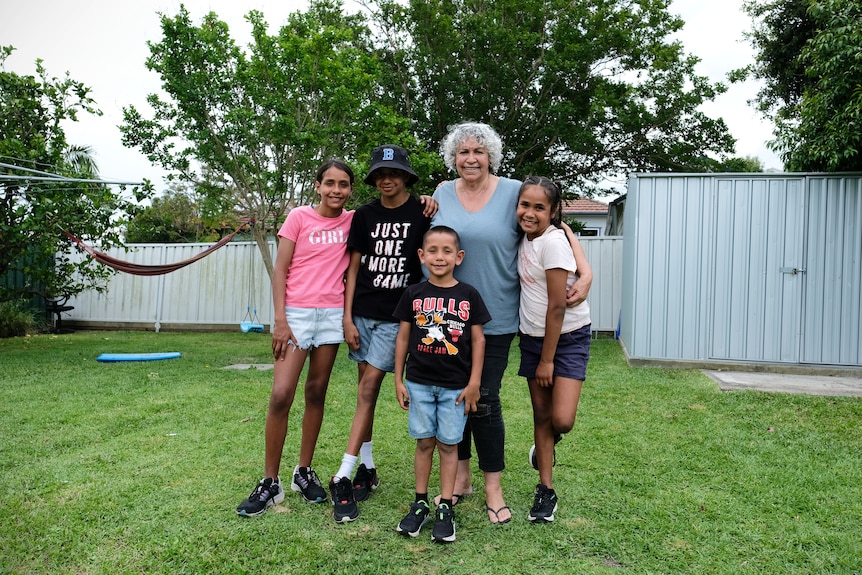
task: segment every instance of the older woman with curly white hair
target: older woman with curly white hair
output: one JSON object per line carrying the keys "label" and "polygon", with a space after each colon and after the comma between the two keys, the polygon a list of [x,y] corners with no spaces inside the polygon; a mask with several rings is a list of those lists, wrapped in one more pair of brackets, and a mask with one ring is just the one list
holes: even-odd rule
{"label": "older woman with curly white hair", "polygon": [[[508,362],[509,350],[519,325],[519,281],[517,269],[517,257],[519,237],[516,210],[520,181],[496,175],[502,160],[502,139],[492,127],[484,123],[466,122],[451,126],[440,147],[440,153],[447,167],[459,176],[441,185],[434,194],[440,208],[432,220],[432,225],[446,225],[458,231],[465,254],[461,265],[455,269],[455,277],[478,289],[493,319],[484,326],[486,344],[478,410],[470,414],[459,450],[459,462],[454,503],[473,492],[470,470],[471,443],[475,443],[479,468],[484,474],[487,512],[491,523],[507,523],[513,516],[503,497],[501,477],[505,464],[504,451],[505,429],[500,400],[501,381]],[[570,234],[580,276],[569,293],[569,305],[585,300],[592,280],[592,273],[579,242]]]}

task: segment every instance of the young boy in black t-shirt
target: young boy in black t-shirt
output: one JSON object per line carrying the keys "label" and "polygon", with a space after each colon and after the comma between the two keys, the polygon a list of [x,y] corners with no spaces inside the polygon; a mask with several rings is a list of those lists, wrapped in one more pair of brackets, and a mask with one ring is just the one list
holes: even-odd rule
{"label": "young boy in black t-shirt", "polygon": [[471,286],[455,279],[453,270],[465,257],[456,231],[444,226],[435,226],[426,233],[419,256],[429,273],[428,281],[413,285],[407,289],[396,307],[394,316],[401,321],[396,342],[394,378],[397,398],[402,408],[409,410],[408,423],[410,436],[417,440],[414,463],[416,495],[409,512],[396,528],[398,532],[413,537],[417,536],[430,515],[428,487],[435,446],[439,454],[440,466],[441,498],[436,510],[432,538],[436,542],[451,542],[455,540],[453,497],[458,460],[457,445],[461,440],[468,414],[476,410],[483,364],[485,341],[482,325],[490,321],[491,317],[478,291]]}

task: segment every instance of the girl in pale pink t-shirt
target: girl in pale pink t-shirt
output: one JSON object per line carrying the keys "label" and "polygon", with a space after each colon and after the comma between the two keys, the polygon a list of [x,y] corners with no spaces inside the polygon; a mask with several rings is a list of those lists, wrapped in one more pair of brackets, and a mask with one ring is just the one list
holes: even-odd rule
{"label": "girl in pale pink t-shirt", "polygon": [[309,365],[305,386],[305,407],[298,464],[292,473],[291,487],[308,501],[318,503],[327,501],[327,495],[311,465],[322,422],[326,392],[339,345],[343,340],[344,275],[350,261],[346,243],[354,211],[346,211],[342,208],[354,189],[354,175],[350,167],[340,160],[330,160],[318,169],[315,186],[320,198],[318,205],[293,208],[278,233],[280,238],[273,276],[272,287],[275,311],[272,346],[274,357],[274,380],[265,427],[265,476],[246,500],[239,505],[236,512],[242,516],[258,516],[285,498],[279,475],[279,471],[290,412],[301,372],[308,357]]}
{"label": "girl in pale pink t-shirt", "polygon": [[516,213],[519,225],[524,234],[518,249],[518,269],[521,287],[519,314],[519,345],[521,352],[521,363],[518,374],[527,378],[534,417],[534,445],[530,451],[530,464],[539,471],[539,482],[534,493],[534,502],[527,519],[535,523],[551,522],[558,507],[558,498],[553,486],[553,469],[556,459],[555,444],[573,428],[588,362],[591,337],[589,304],[585,301],[575,306],[567,306],[567,292],[575,280],[577,266],[569,240],[561,228],[562,202],[562,187],[546,177],[528,176],[519,191]]}

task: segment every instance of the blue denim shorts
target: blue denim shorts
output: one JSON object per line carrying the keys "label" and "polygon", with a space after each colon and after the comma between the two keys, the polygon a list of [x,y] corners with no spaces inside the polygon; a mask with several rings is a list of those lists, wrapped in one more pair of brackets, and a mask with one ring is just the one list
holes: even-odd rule
{"label": "blue denim shorts", "polygon": [[360,346],[358,350],[350,350],[349,358],[359,363],[366,363],[381,371],[394,373],[394,366],[395,344],[400,326],[399,322],[375,320],[354,315],[353,320],[359,334]]}
{"label": "blue denim shorts", "polygon": [[462,439],[467,419],[463,402],[459,405],[454,404],[464,389],[451,389],[415,383],[405,379],[405,383],[409,395],[408,430],[411,437],[415,439],[426,439],[434,437],[443,444],[450,445],[457,445]]}
{"label": "blue denim shorts", "polygon": [[[574,331],[560,335],[554,360],[554,375],[581,381],[585,381],[591,341],[591,323]],[[544,338],[519,334],[519,345],[521,352],[521,361],[518,375],[528,378],[534,378],[541,356]]]}
{"label": "blue denim shorts", "polygon": [[343,324],[343,308],[302,308],[285,306],[287,321],[301,350],[328,344],[339,344],[344,341]]}

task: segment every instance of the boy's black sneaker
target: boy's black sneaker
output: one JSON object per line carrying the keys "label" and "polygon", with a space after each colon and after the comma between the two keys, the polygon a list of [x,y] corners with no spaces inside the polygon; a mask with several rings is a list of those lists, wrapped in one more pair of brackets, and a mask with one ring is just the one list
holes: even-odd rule
{"label": "boy's black sneaker", "polygon": [[238,515],[246,517],[252,517],[261,515],[271,506],[281,503],[285,497],[280,481],[269,478],[262,479],[249,496],[237,507],[236,511]]}
{"label": "boy's black sneaker", "polygon": [[309,467],[299,467],[298,471],[294,474],[291,489],[300,493],[306,501],[314,503],[321,503],[327,501],[327,495],[321,483],[314,470]]}
{"label": "boy's black sneaker", "polygon": [[[538,470],[538,463],[536,453],[536,447],[534,443],[529,450],[529,460],[532,467],[536,470]],[[554,440],[555,445],[562,440],[562,434],[556,434]],[[554,453],[553,466],[557,465],[556,464],[556,450],[554,446]]]}
{"label": "boy's black sneaker", "polygon": [[547,487],[543,484],[538,484],[534,494],[534,503],[528,515],[528,520],[535,523],[551,522],[554,521],[554,514],[558,507],[558,499],[554,490]]}
{"label": "boy's black sneaker", "polygon": [[333,503],[333,516],[336,522],[343,523],[355,520],[359,516],[359,511],[355,501],[351,484],[347,477],[342,477],[337,483],[334,478],[330,481],[329,488]]}
{"label": "boy's black sneaker", "polygon": [[432,541],[440,543],[447,542],[454,542],[456,538],[454,520],[454,510],[446,504],[441,504],[437,509],[435,513],[435,521],[432,533]]}
{"label": "boy's black sneaker", "polygon": [[408,513],[401,521],[397,527],[397,531],[402,534],[412,537],[416,537],[419,533],[421,529],[428,521],[428,517],[430,510],[427,502],[423,500],[417,502],[413,502]]}
{"label": "boy's black sneaker", "polygon": [[365,464],[360,464],[359,468],[353,480],[352,486],[353,490],[353,494],[355,501],[360,502],[368,499],[372,491],[378,487],[380,482],[375,468],[368,469]]}

